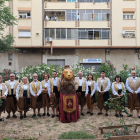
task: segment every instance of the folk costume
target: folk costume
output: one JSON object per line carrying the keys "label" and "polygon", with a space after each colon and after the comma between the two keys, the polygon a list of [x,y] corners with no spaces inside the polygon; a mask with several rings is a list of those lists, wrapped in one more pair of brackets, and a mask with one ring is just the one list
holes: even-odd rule
{"label": "folk costume", "polygon": [[68,67],[70,66],[65,66],[65,70],[64,68],[61,79],[60,92],[59,109],[59,120],[63,123],[68,122],[69,124],[72,120],[72,122],[77,122],[77,118],[78,119],[80,118],[79,111],[78,99],[76,93],[75,86],[75,82],[72,70]]}
{"label": "folk costume", "polygon": [[[49,96],[51,95],[51,91],[50,82],[48,79],[47,83],[44,79],[42,82],[41,80],[42,88],[43,89],[47,90],[47,92],[42,90],[42,102],[43,106],[47,106],[48,109],[50,106],[50,100]],[[47,115],[49,116],[48,112]],[[45,115],[45,114],[44,113],[44,115]]]}
{"label": "folk costume", "polygon": [[[125,106],[125,103],[121,101],[124,97],[125,96],[123,96],[119,98],[117,98],[119,94],[120,95],[125,95],[126,90],[125,89],[124,83],[122,82],[116,83],[118,82],[113,82],[112,85],[112,95],[113,93],[112,97],[117,99],[114,101],[118,101],[121,103],[119,104]],[[118,117],[118,114],[115,114],[116,117]],[[122,112],[118,112],[120,113]],[[119,114],[121,115],[123,114]]]}
{"label": "folk costume", "polygon": [[[102,110],[104,108],[107,112],[109,110],[108,106],[104,106],[104,102],[108,101],[109,97],[110,82],[110,79],[106,77],[105,76],[103,80],[102,76],[101,78],[98,78],[97,81],[97,91],[99,92],[98,95],[98,108]],[[103,94],[99,93],[102,91],[106,92]]]}
{"label": "folk costume", "polygon": [[22,113],[24,110],[24,118],[26,118],[26,112],[29,111],[30,105],[30,86],[28,81],[27,84],[25,84],[22,82],[17,86],[16,93],[16,98],[20,100],[17,102],[18,112],[20,112],[21,116],[20,115],[21,120],[23,118]]}
{"label": "folk costume", "polygon": [[2,102],[2,105],[0,107],[0,112],[3,112],[3,110],[5,114],[5,99],[1,97],[4,95],[5,95],[5,98],[7,96],[8,92],[7,86],[3,83],[0,83],[0,94]]}
{"label": "folk costume", "polygon": [[[16,95],[16,89],[19,83],[19,82],[15,80],[13,81],[9,81],[11,80],[7,81],[5,83],[6,87],[7,85],[8,90],[8,94],[6,98],[6,102],[5,107],[8,114],[10,114],[10,112],[13,112],[14,115],[17,110],[17,106]],[[9,116],[7,116],[7,119],[11,117]],[[17,118],[16,117],[15,114],[13,117]]]}
{"label": "folk costume", "polygon": [[[34,111],[37,107],[39,110],[42,106],[42,98],[41,94],[42,90],[42,86],[41,82],[37,80],[36,82],[34,81],[31,82],[30,85],[31,101],[31,106],[33,110],[34,108]],[[38,97],[37,99],[35,96],[36,94]]]}
{"label": "folk costume", "polygon": [[[96,85],[95,81],[91,81],[93,80],[89,81],[86,81],[86,93],[84,93],[88,96],[86,98],[88,110],[89,110],[91,111],[86,113],[88,114],[89,112],[92,116],[93,114],[93,109],[95,101],[95,95]],[[89,97],[92,96],[92,98]]]}
{"label": "folk costume", "polygon": [[60,78],[56,77],[57,78],[50,78],[51,93],[50,104],[50,105],[52,108],[52,109],[56,108],[58,111],[59,105],[60,91]]}
{"label": "folk costume", "polygon": [[81,114],[83,109],[83,108],[86,104],[85,91],[86,93],[86,78],[81,77],[83,78],[80,79],[79,77],[75,77],[75,86],[76,92],[78,99],[78,103],[81,107]]}
{"label": "folk costume", "polygon": [[[131,77],[129,77],[128,79],[127,77],[126,83],[126,87],[129,92],[128,97],[128,108],[132,110],[133,110],[137,109],[136,110],[140,109],[140,105],[139,102],[140,102],[139,98],[139,94],[137,93],[140,93],[140,78],[136,77],[135,78]],[[133,92],[134,90],[136,94],[132,94]]]}

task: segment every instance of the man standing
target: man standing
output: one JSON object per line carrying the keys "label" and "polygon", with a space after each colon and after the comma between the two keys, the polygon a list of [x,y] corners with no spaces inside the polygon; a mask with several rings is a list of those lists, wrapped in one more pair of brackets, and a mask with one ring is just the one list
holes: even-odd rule
{"label": "man standing", "polygon": [[6,87],[7,85],[8,91],[8,95],[7,95],[5,107],[8,114],[9,115],[5,118],[8,119],[10,118],[10,113],[12,112],[13,113],[13,117],[16,118],[18,117],[15,115],[16,110],[17,112],[17,108],[16,93],[16,89],[19,83],[19,82],[15,80],[15,74],[10,74],[10,80],[5,82]]}
{"label": "man standing", "polygon": [[55,71],[53,71],[52,76],[54,78],[50,78],[51,90],[50,104],[52,108],[53,113],[52,118],[56,117],[55,116],[55,108],[56,110],[56,116],[58,117],[59,102],[60,92],[60,78],[57,77],[57,72]]}
{"label": "man standing", "polygon": [[82,74],[84,73],[80,72],[78,73],[78,77],[75,77],[75,87],[78,99],[78,103],[81,107],[81,115],[84,116],[83,109],[86,104],[85,92],[86,90],[86,78],[81,77],[84,75]]}
{"label": "man standing", "polygon": [[105,117],[106,116],[108,116],[108,112],[109,108],[108,106],[104,106],[104,102],[108,101],[109,97],[110,82],[110,79],[106,77],[105,76],[105,71],[101,71],[101,78],[98,78],[97,81],[97,91],[99,92],[98,95],[98,107],[100,110],[101,111],[97,114],[100,115],[102,114],[102,111],[103,107],[106,111]]}
{"label": "man standing", "polygon": [[133,110],[137,109],[135,110],[137,110],[137,114],[138,118],[140,118],[139,113],[140,108],[139,103],[139,98],[138,93],[140,93],[140,78],[136,77],[136,71],[132,71],[131,74],[132,77],[127,78],[126,83],[126,87],[129,92],[128,97],[128,107],[130,110],[130,115],[127,117],[132,117],[133,115]]}
{"label": "man standing", "polygon": [[33,114],[34,113],[32,117],[35,117],[36,115],[36,108],[38,108],[38,116],[41,117],[40,113],[40,109],[42,106],[42,98],[41,94],[42,90],[42,86],[41,82],[37,80],[38,76],[37,74],[33,74],[33,80],[30,84],[30,92],[32,96],[31,99],[31,106],[33,110]]}

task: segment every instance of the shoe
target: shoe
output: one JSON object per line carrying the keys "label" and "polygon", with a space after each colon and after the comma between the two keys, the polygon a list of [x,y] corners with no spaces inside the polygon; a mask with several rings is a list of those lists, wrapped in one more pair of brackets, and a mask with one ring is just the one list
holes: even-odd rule
{"label": "shoe", "polygon": [[50,116],[49,112],[48,114],[47,112],[47,116]]}
{"label": "shoe", "polygon": [[129,115],[126,117],[132,117],[134,115]]}
{"label": "shoe", "polygon": [[59,117],[58,113],[56,116],[57,117]]}
{"label": "shoe", "polygon": [[81,113],[82,116],[84,116],[84,113]]}
{"label": "shoe", "polygon": [[21,121],[23,118],[23,116],[20,116]]}
{"label": "shoe", "polygon": [[140,119],[140,116],[137,117]]}
{"label": "shoe", "polygon": [[0,121],[5,121],[2,119],[0,119]]}
{"label": "shoe", "polygon": [[105,116],[107,117],[108,115],[106,112]]}
{"label": "shoe", "polygon": [[7,116],[6,119],[9,119],[10,117],[11,116]]}
{"label": "shoe", "polygon": [[52,115],[52,118],[56,117],[54,116],[56,115]]}
{"label": "shoe", "polygon": [[40,113],[39,115],[38,113],[38,117],[41,117]]}
{"label": "shoe", "polygon": [[36,117],[36,115],[35,113],[32,117],[32,118]]}
{"label": "shoe", "polygon": [[15,115],[13,115],[13,118],[17,118],[17,116]]}
{"label": "shoe", "polygon": [[117,114],[114,115],[117,117],[119,117],[119,115]]}
{"label": "shoe", "polygon": [[24,116],[25,119],[27,117],[25,113]]}
{"label": "shoe", "polygon": [[120,113],[120,117],[123,117],[122,113],[121,115]]}
{"label": "shoe", "polygon": [[102,113],[99,112],[97,115],[101,115]]}
{"label": "shoe", "polygon": [[93,114],[94,113],[90,113],[91,117]]}
{"label": "shoe", "polygon": [[46,116],[46,112],[45,114],[44,112],[42,116]]}
{"label": "shoe", "polygon": [[86,114],[90,114],[90,112],[88,110]]}

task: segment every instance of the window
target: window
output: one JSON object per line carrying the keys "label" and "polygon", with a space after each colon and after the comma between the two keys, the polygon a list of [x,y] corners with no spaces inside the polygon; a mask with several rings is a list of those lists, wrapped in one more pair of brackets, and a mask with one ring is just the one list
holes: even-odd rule
{"label": "window", "polygon": [[45,29],[45,38],[51,38],[59,40],[59,39],[62,40],[68,40],[66,39],[70,40],[83,39],[91,39],[89,40],[93,39],[91,40],[96,39],[94,40],[103,39],[109,39],[110,37],[110,29],[88,29],[90,28],[85,29],[81,28],[82,29],[73,29],[67,28],[69,29],[63,28],[56,28],[58,29],[52,28],[54,29]]}
{"label": "window", "polygon": [[134,19],[134,13],[123,13],[123,19]]}
{"label": "window", "polygon": [[134,38],[135,36],[135,31],[125,31],[125,34],[122,36],[125,38]]}
{"label": "window", "polygon": [[77,11],[78,10],[66,10],[66,21],[77,21],[77,13],[78,15]]}
{"label": "window", "polygon": [[24,19],[31,18],[31,12],[29,11],[19,11],[19,18]]}
{"label": "window", "polygon": [[19,30],[19,37],[31,37],[31,31],[29,30]]}
{"label": "window", "polygon": [[110,0],[94,0],[95,3],[106,2],[110,2]]}
{"label": "window", "polygon": [[13,57],[11,53],[9,53],[8,56],[8,61],[12,61],[13,59]]}

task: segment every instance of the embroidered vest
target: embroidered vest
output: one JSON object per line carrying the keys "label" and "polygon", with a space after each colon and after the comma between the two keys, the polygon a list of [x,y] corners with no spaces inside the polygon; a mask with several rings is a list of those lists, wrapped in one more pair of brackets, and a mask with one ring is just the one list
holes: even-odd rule
{"label": "embroidered vest", "polygon": [[[114,83],[114,88],[117,93],[118,93],[118,89],[117,84],[116,82],[112,82]],[[122,92],[124,88],[123,83],[124,82],[121,82],[122,90]]]}
{"label": "embroidered vest", "polygon": [[37,94],[40,89],[40,82],[38,81],[35,89],[35,85],[34,82],[31,82],[31,86],[34,93]]}
{"label": "embroidered vest", "polygon": [[[42,89],[45,89],[45,84],[44,80],[40,82],[42,83]],[[42,93],[47,93],[44,91],[42,91]]]}
{"label": "embroidered vest", "polygon": [[91,93],[93,91],[94,87],[94,85],[95,81],[92,81],[91,84]]}
{"label": "embroidered vest", "polygon": [[[23,96],[24,89],[23,84],[24,83],[20,83],[19,86],[20,88],[19,93],[19,97],[22,98]],[[30,87],[28,83],[27,96],[29,99],[30,97]]]}
{"label": "embroidered vest", "polygon": [[[60,90],[60,78],[57,77],[57,83],[58,93]],[[53,91],[53,78],[50,78],[51,91],[52,93]]]}
{"label": "embroidered vest", "polygon": [[[6,91],[6,87],[4,83],[2,83],[2,97]],[[1,95],[1,90],[0,92],[0,97]]]}
{"label": "embroidered vest", "polygon": [[[83,78],[82,85],[82,91],[86,91],[86,78]],[[75,77],[75,89],[78,90],[79,84],[79,78],[77,77]]]}
{"label": "embroidered vest", "polygon": [[[7,86],[8,90],[8,95],[11,95],[11,90],[10,81],[6,81],[5,84]],[[16,89],[19,83],[20,82],[16,81],[15,82],[13,90],[13,95],[17,94],[16,93]]]}
{"label": "embroidered vest", "polygon": [[[105,78],[105,80],[103,82],[103,89],[104,91],[107,86],[109,78]],[[102,87],[101,82],[101,78],[98,78],[98,86],[100,89],[101,92],[101,85]]]}
{"label": "embroidered vest", "polygon": [[137,78],[137,79],[134,83],[133,80],[130,76],[128,79],[129,83],[129,87],[133,90],[136,91],[140,86],[140,78]]}

